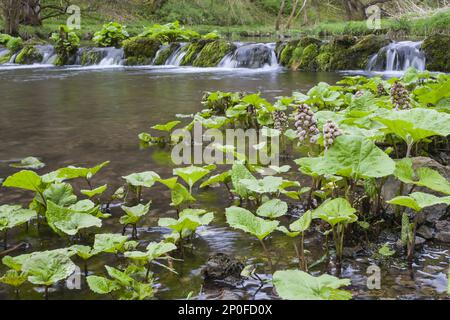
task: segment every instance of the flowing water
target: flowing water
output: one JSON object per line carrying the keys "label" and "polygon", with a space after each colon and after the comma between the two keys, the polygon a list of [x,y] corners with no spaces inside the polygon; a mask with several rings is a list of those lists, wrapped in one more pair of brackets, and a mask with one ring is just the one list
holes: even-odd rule
{"label": "flowing water", "polygon": [[[137,135],[156,123],[162,123],[172,120],[176,114],[192,114],[202,109],[200,101],[204,91],[233,91],[262,92],[263,96],[272,101],[279,96],[288,95],[297,90],[304,92],[319,82],[336,83],[342,76],[336,73],[311,73],[286,71],[279,68],[233,69],[227,63],[234,61],[245,61],[251,65],[253,49],[269,53],[270,44],[263,48],[240,48],[239,53],[229,59],[222,68],[179,68],[172,66],[129,68],[96,68],[84,67],[11,69],[7,67],[0,68],[0,179],[16,172],[8,164],[28,156],[38,157],[48,165],[40,174],[68,165],[91,166],[108,160],[112,163],[93,179],[96,185],[108,184],[111,191],[124,184],[121,176],[152,169],[165,178],[173,175],[168,151],[156,149],[140,150]],[[248,264],[255,264],[261,279],[270,279],[270,273],[259,243],[249,236],[226,226],[223,209],[232,204],[223,195],[223,190],[212,189],[195,194],[201,206],[216,212],[216,218],[212,226],[201,229],[191,248],[178,255],[185,262],[174,262],[178,275],[156,268],[157,290],[156,299],[183,299],[191,293],[200,299],[219,297],[250,299],[271,299],[275,297],[272,286],[252,279],[229,289],[208,286],[204,287],[200,271],[211,253],[219,252],[230,254]],[[352,291],[358,299],[387,298],[444,298],[446,289],[446,270],[449,261],[448,248],[435,245],[423,249],[412,271],[401,263],[382,265],[382,290],[369,291],[366,286],[367,277],[366,270],[374,262],[363,254],[345,260],[342,276],[352,278]],[[170,194],[165,188],[156,187],[144,194],[145,199],[153,199],[152,210],[139,229],[140,240],[158,242],[167,231],[156,226],[159,217],[173,217],[177,214],[169,205]],[[30,246],[26,252],[58,248],[69,245],[45,228],[38,233],[33,225],[28,232],[19,227],[11,236],[10,243],[28,242]],[[276,270],[297,267],[292,243],[283,236],[274,236],[268,245],[273,255]],[[91,293],[83,279],[81,290],[68,290],[63,283],[52,289],[50,297],[54,299],[94,299],[99,297]],[[89,262],[90,274],[105,274],[104,265],[118,265],[117,257],[102,255]],[[1,203],[20,203],[25,205],[32,195],[12,190],[0,189]],[[307,236],[306,247],[315,261],[323,255],[322,239]],[[113,208],[113,219],[106,221],[102,232],[122,232],[117,219],[121,214],[119,208]],[[21,291],[20,298],[40,299],[43,292],[26,285]],[[12,299],[16,296],[11,289],[0,285],[0,299]],[[104,60],[120,58],[120,52],[105,53]],[[268,53],[265,65],[273,66],[273,56]],[[322,266],[312,272],[326,272]],[[180,58],[173,55],[173,64]],[[0,266],[0,275],[6,268]],[[328,268],[333,273],[333,265]]]}

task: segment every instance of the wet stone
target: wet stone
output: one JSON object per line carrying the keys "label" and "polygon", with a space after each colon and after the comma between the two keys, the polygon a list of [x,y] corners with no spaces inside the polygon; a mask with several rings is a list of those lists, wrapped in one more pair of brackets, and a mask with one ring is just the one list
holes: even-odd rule
{"label": "wet stone", "polygon": [[229,283],[235,283],[241,281],[241,273],[245,266],[239,261],[225,254],[221,253],[216,253],[210,256],[205,266],[201,272],[206,282],[207,281],[223,281]]}
{"label": "wet stone", "polygon": [[428,226],[424,225],[423,225],[418,229],[417,234],[427,240],[431,240],[433,237],[434,233],[433,229]]}

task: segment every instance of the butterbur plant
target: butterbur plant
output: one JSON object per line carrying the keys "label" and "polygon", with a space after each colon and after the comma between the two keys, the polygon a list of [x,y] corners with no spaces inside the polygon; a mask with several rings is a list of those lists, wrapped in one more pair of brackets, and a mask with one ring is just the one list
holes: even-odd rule
{"label": "butterbur plant", "polygon": [[143,188],[151,188],[160,177],[158,174],[152,171],[145,171],[147,172],[134,173],[127,176],[121,177],[127,182],[128,186],[128,191],[126,197],[127,204],[130,202],[129,197],[130,192],[135,195],[135,199],[131,203],[136,205],[140,203],[142,199]]}
{"label": "butterbur plant", "polygon": [[124,227],[123,234],[125,234],[127,226],[132,226],[132,238],[137,240],[138,234],[137,229],[137,225],[144,216],[149,212],[152,201],[145,205],[140,204],[136,206],[132,207],[123,206],[121,207],[125,214],[121,217],[119,221]]}
{"label": "butterbur plant", "polygon": [[93,40],[95,43],[102,47],[120,47],[123,41],[129,38],[129,34],[126,29],[126,27],[116,22],[111,22],[102,26],[104,27],[99,31],[95,33]]}
{"label": "butterbur plant", "polygon": [[326,222],[331,226],[336,252],[336,259],[338,267],[340,268],[343,254],[345,233],[347,226],[359,220],[358,217],[355,215],[356,211],[346,199],[338,198],[324,202],[320,207],[313,211],[313,217],[318,218]]}
{"label": "butterbur plant", "polygon": [[8,246],[8,230],[21,225],[26,224],[31,220],[37,217],[37,213],[33,210],[28,209],[24,209],[19,205],[2,205],[0,208],[0,232],[4,232],[3,243],[4,249],[7,250]]}

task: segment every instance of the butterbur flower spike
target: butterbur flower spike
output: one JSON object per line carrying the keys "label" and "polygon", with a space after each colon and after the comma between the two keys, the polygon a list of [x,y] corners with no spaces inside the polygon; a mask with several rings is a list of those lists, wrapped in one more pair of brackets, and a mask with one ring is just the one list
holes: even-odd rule
{"label": "butterbur flower spike", "polygon": [[317,126],[317,121],[311,108],[311,107],[305,104],[301,104],[303,105],[298,106],[298,112],[295,118],[295,126],[297,130],[297,134],[300,141],[300,143],[304,141],[309,138],[311,143],[317,143],[317,137],[320,132]]}
{"label": "butterbur flower spike", "polygon": [[343,133],[335,123],[331,121],[328,121],[324,126],[324,133],[323,131],[324,137],[324,144],[326,151],[330,147],[331,147],[337,137],[341,136]]}

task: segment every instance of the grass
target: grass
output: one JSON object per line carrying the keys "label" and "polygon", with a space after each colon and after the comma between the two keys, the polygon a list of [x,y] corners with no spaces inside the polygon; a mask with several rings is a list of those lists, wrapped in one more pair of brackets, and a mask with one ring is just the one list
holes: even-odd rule
{"label": "grass", "polygon": [[[286,36],[297,37],[300,35],[306,35],[322,37],[341,35],[347,35],[360,36],[375,33],[401,37],[423,37],[435,33],[441,33],[450,34],[450,10],[436,13],[424,17],[411,15],[399,19],[386,19],[382,20],[382,29],[374,31],[368,28],[366,21],[336,22],[326,22],[313,26],[292,29],[284,32]],[[205,24],[200,24],[188,25],[188,27],[200,33],[205,34],[214,30],[227,37],[233,39],[238,39],[244,37],[275,37],[274,24],[273,20],[268,17],[264,23],[256,23],[244,25],[235,24],[229,26]],[[58,26],[65,23],[65,17],[49,19],[45,21],[43,25],[38,27],[24,26],[20,26],[20,36],[25,39],[35,38],[47,40],[50,34],[59,28]],[[86,15],[82,17],[82,29],[76,31],[82,40],[90,40],[96,31],[100,30],[103,24],[110,21],[111,16],[103,15]],[[138,16],[128,16],[121,19],[121,23],[127,24],[127,29],[131,35],[138,35],[144,28],[157,22]]]}

